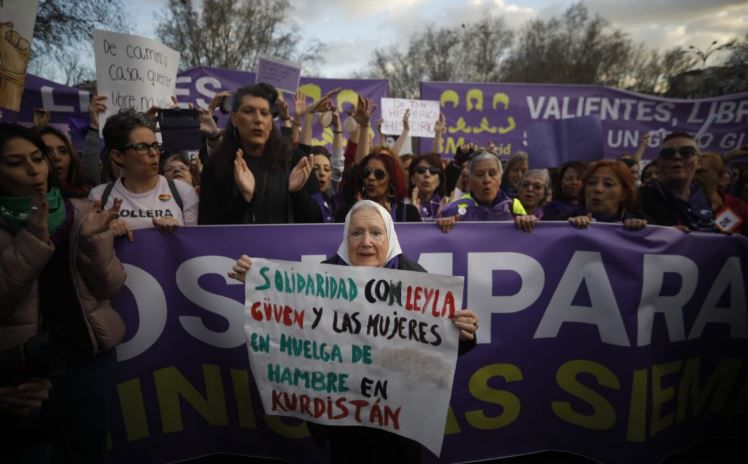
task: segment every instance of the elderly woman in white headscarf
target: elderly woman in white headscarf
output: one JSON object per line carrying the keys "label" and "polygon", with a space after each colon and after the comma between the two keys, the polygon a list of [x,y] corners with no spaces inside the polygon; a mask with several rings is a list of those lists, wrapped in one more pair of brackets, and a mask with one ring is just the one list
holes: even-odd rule
{"label": "elderly woman in white headscarf", "polygon": [[[358,266],[385,267],[395,269],[426,272],[424,268],[404,255],[400,247],[391,216],[381,205],[369,200],[361,200],[354,204],[346,217],[344,231],[344,238],[339,247],[337,253],[322,263],[331,264]],[[460,331],[460,341],[473,341],[478,324],[478,318],[472,310],[466,309],[455,312],[453,320],[455,325]],[[236,262],[232,271],[228,273],[229,277],[243,282],[251,266],[251,257],[243,255]]]}
{"label": "elderly woman in white headscarf", "polygon": [[[323,262],[327,264],[358,266],[384,267],[395,269],[426,272],[422,266],[406,257],[401,250],[390,213],[377,203],[367,200],[361,200],[353,206],[346,216],[343,240],[334,256]],[[330,441],[332,463],[355,462],[400,462],[415,463],[420,462],[420,445],[406,438],[381,430],[362,427],[331,427],[310,423],[311,432],[318,441]],[[455,312],[453,322],[459,331],[460,345],[460,354],[464,353],[475,345],[475,334],[478,327],[478,316],[471,310],[465,309]],[[251,266],[251,259],[244,255],[236,261],[232,271],[228,273],[229,277],[243,281]]]}

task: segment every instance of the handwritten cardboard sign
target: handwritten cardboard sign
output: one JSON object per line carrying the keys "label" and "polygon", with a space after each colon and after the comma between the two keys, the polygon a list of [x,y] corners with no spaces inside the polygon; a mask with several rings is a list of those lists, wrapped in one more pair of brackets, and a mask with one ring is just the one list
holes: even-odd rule
{"label": "handwritten cardboard sign", "polygon": [[383,123],[382,126],[382,133],[386,135],[400,135],[403,129],[403,116],[406,110],[410,110],[409,122],[410,128],[410,135],[415,137],[434,138],[434,126],[438,119],[440,110],[438,101],[417,100],[386,98],[381,98],[381,107]]}
{"label": "handwritten cardboard sign", "polygon": [[295,94],[299,86],[301,73],[301,66],[296,63],[265,55],[259,55],[257,62],[256,82],[263,82],[274,86],[277,90],[293,94]]}
{"label": "handwritten cardboard sign", "polygon": [[251,368],[267,415],[291,416],[328,425],[362,426],[385,430],[417,441],[438,456],[441,450],[457,355],[458,331],[449,318],[462,304],[463,278],[381,268],[340,266],[269,260],[254,258],[245,289],[245,327]]}
{"label": "handwritten cardboard sign", "polygon": [[9,109],[13,111],[20,111],[28,62],[30,57],[32,40],[38,5],[38,0],[5,0],[0,2],[0,107]]}
{"label": "handwritten cardboard sign", "polygon": [[180,57],[178,52],[157,41],[143,37],[100,30],[93,30],[98,94],[108,96],[107,111],[100,121],[100,128],[103,128],[105,119],[123,108],[132,108],[144,112],[153,106],[165,108],[172,106],[171,97],[175,95],[176,78]]}

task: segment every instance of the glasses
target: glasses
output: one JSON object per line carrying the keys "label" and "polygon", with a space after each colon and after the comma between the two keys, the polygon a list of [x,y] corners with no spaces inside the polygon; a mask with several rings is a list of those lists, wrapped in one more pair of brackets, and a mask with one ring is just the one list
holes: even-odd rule
{"label": "glasses", "polygon": [[538,190],[543,190],[545,186],[541,183],[522,182],[521,184],[520,182],[520,188],[524,188]]}
{"label": "glasses", "polygon": [[434,166],[419,166],[413,169],[416,174],[424,174],[428,171],[431,175],[438,175],[441,171],[440,169]]}
{"label": "glasses", "polygon": [[135,150],[137,154],[142,155],[148,155],[150,152],[152,150],[160,154],[163,150],[163,146],[157,142],[151,143],[153,144],[141,143],[131,144],[123,147],[124,151],[131,148]]}
{"label": "glasses", "polygon": [[386,177],[387,173],[382,169],[378,168],[373,170],[365,166],[361,171],[361,178],[366,179],[373,173],[376,180],[382,180]]}
{"label": "glasses", "polygon": [[684,158],[689,158],[698,154],[696,147],[687,145],[688,146],[682,146],[677,148],[673,147],[661,149],[659,153],[659,157],[668,160],[672,159],[677,155],[675,154],[679,154]]}

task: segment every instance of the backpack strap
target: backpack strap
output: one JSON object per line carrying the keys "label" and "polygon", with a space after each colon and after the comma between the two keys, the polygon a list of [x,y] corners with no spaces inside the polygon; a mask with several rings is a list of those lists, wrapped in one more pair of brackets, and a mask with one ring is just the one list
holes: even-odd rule
{"label": "backpack strap", "polygon": [[108,183],[103,192],[101,198],[101,209],[105,208],[109,197],[114,187],[114,181],[109,183]]}
{"label": "backpack strap", "polygon": [[182,199],[175,183],[172,179],[167,179],[168,186],[172,195],[172,196],[182,212],[183,213],[184,212],[183,203]]}

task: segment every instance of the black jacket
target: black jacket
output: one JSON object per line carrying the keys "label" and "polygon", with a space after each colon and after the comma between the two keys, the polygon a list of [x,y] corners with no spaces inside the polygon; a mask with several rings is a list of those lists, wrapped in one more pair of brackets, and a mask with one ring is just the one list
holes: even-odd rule
{"label": "black jacket", "polygon": [[311,175],[305,187],[298,192],[288,193],[288,177],[291,169],[304,154],[297,150],[288,168],[268,168],[262,158],[245,156],[245,161],[254,175],[256,187],[254,196],[251,203],[247,203],[242,197],[234,180],[233,163],[225,176],[217,178],[214,165],[210,162],[205,168],[201,176],[200,203],[198,223],[202,225],[207,224],[270,224],[300,222],[305,223],[322,222],[322,217],[317,205],[311,197],[310,192],[320,189],[315,175]]}

